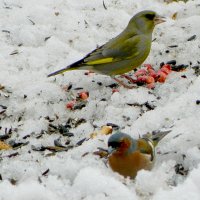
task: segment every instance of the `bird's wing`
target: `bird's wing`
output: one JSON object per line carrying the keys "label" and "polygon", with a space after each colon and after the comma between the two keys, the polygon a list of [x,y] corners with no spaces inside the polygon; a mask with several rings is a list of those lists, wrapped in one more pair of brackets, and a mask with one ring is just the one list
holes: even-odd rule
{"label": "bird's wing", "polygon": [[138,49],[138,44],[140,43],[141,39],[142,38],[138,35],[134,35],[134,36],[127,39],[122,38],[122,37],[114,39],[110,41],[104,45],[93,51],[87,55],[86,56],[84,59],[84,63],[88,65],[93,65],[109,63],[119,61],[125,59],[129,59],[139,54]]}
{"label": "bird's wing", "polygon": [[93,66],[102,64],[106,64],[115,62],[126,59],[130,59],[138,55],[139,53],[141,42],[142,37],[140,35],[133,33],[134,34],[128,36],[124,36],[123,33],[122,34],[96,49],[88,54],[82,59],[64,68],[52,73],[48,75],[48,77],[52,76],[72,70],[76,69],[82,66]]}
{"label": "bird's wing", "polygon": [[138,150],[142,153],[151,155],[151,161],[153,161],[155,156],[155,148],[152,140],[148,138],[140,138],[137,143],[138,145]]}

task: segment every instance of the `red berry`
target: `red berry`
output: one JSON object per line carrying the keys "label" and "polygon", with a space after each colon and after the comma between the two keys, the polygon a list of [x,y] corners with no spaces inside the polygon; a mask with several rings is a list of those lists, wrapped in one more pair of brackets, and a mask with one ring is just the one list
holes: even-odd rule
{"label": "red berry", "polygon": [[150,89],[156,88],[155,87],[155,83],[149,83],[151,84],[147,84],[147,88]]}
{"label": "red berry", "polygon": [[144,64],[144,66],[148,69],[146,70],[153,69],[152,65],[150,64]]}
{"label": "red berry", "polygon": [[145,83],[147,78],[147,76],[145,75],[141,75],[143,76],[140,76],[137,78],[137,82],[140,82]]}
{"label": "red berry", "polygon": [[164,64],[160,70],[166,74],[168,75],[172,70],[170,65],[169,64],[165,64],[165,66]]}
{"label": "red berry", "polygon": [[165,82],[167,76],[166,73],[163,72],[159,70],[157,74],[158,76],[157,81],[163,83]]}
{"label": "red berry", "polygon": [[148,84],[154,83],[155,81],[155,79],[151,76],[147,76],[145,82]]}
{"label": "red berry", "polygon": [[147,71],[145,69],[141,69],[137,71],[134,75],[137,77],[142,76],[147,74]]}
{"label": "red berry", "polygon": [[73,100],[71,101],[66,104],[66,108],[72,110],[76,102],[76,100]]}
{"label": "red berry", "polygon": [[116,89],[112,89],[112,93],[119,92],[119,90],[115,88]]}
{"label": "red berry", "polygon": [[86,100],[89,96],[89,92],[85,91],[78,93],[78,97],[83,100]]}
{"label": "red berry", "polygon": [[154,78],[158,77],[157,76],[157,74],[155,70],[154,69],[150,69],[148,70],[149,76],[150,76]]}

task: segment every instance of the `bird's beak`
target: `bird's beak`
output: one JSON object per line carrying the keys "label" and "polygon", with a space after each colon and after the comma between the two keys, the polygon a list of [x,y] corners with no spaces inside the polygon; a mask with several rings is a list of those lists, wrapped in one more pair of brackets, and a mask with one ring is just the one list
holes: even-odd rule
{"label": "bird's beak", "polygon": [[159,15],[156,15],[155,19],[154,17],[154,25],[156,25],[162,23],[166,21],[164,17]]}
{"label": "bird's beak", "polygon": [[114,147],[109,146],[108,149],[108,153],[109,155],[113,153],[116,149],[112,148]]}

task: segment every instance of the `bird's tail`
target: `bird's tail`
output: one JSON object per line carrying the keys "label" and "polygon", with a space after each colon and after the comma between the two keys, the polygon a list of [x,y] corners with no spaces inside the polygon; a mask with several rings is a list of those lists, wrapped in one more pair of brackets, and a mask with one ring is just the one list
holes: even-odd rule
{"label": "bird's tail", "polygon": [[76,70],[83,64],[84,60],[82,59],[64,68],[49,74],[47,77],[49,77],[57,75],[65,72],[68,71]]}
{"label": "bird's tail", "polygon": [[170,130],[166,131],[153,131],[152,133],[148,133],[144,135],[143,134],[143,138],[145,138],[150,139],[153,143],[154,148],[155,147],[155,145],[156,147],[159,142],[161,140],[169,133],[172,131]]}
{"label": "bird's tail", "polygon": [[70,68],[66,67],[64,68],[59,70],[49,74],[49,75],[46,76],[48,77],[55,76],[56,75],[64,73],[64,72],[74,70],[78,68]]}

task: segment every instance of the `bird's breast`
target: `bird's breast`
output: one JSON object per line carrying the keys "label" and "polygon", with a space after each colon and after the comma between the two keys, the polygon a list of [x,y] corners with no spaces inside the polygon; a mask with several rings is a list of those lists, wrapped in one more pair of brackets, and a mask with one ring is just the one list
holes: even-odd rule
{"label": "bird's breast", "polygon": [[152,167],[153,163],[150,161],[149,156],[146,155],[141,153],[140,154],[139,150],[128,155],[122,154],[115,154],[117,153],[112,154],[109,158],[109,164],[113,171],[117,172],[125,177],[128,177],[135,178],[135,175],[136,177],[138,171],[142,169],[150,170]]}

